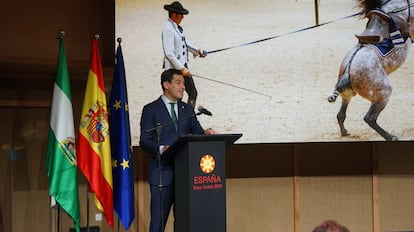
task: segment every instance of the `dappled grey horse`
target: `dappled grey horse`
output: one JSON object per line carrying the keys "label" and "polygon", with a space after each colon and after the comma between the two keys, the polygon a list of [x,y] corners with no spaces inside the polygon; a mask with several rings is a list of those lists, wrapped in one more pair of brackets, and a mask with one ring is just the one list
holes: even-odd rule
{"label": "dappled grey horse", "polygon": [[359,8],[364,12],[366,17],[369,19],[365,31],[356,36],[360,42],[347,53],[341,63],[337,82],[334,93],[328,97],[328,102],[334,102],[339,94],[342,98],[342,103],[339,111],[337,117],[342,137],[349,135],[344,126],[346,116],[346,111],[352,97],[358,94],[371,102],[370,108],[364,117],[364,121],[372,128],[387,140],[392,141],[398,140],[397,136],[391,134],[377,124],[377,118],[387,104],[392,91],[392,87],[388,77],[388,75],[399,68],[405,61],[411,46],[411,39],[414,35],[414,25],[413,4],[408,0],[357,0]]}

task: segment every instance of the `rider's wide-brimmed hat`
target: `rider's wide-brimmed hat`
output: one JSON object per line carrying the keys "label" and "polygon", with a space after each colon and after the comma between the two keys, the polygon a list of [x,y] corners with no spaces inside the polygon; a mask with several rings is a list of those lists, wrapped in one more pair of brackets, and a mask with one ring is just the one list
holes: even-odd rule
{"label": "rider's wide-brimmed hat", "polygon": [[164,9],[170,12],[178,13],[181,14],[185,14],[185,15],[189,13],[189,11],[183,7],[181,3],[177,1],[174,1],[174,2],[168,5],[164,5]]}

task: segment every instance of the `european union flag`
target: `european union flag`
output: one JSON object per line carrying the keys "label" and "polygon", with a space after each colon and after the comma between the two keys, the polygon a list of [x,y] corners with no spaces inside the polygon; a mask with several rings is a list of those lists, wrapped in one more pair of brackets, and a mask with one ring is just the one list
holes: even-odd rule
{"label": "european union flag", "polygon": [[113,177],[113,187],[114,209],[125,229],[126,229],[127,231],[135,217],[133,166],[132,160],[131,143],[129,117],[125,70],[123,57],[120,43],[120,39],[118,39],[119,44],[117,50],[115,67],[109,106],[110,110],[109,118],[111,146]]}

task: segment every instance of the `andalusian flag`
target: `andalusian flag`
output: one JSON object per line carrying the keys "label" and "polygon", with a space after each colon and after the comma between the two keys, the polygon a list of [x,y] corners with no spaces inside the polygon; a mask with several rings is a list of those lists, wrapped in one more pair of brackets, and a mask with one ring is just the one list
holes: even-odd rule
{"label": "andalusian flag", "polygon": [[69,215],[73,220],[76,231],[80,232],[80,217],[78,189],[75,144],[74,126],[69,77],[63,38],[59,38],[59,54],[56,77],[53,93],[47,151],[46,164],[47,174],[49,178],[49,193],[56,201]]}
{"label": "andalusian flag", "polygon": [[130,127],[129,118],[125,71],[121,46],[119,45],[117,49],[116,58],[116,62],[110,100],[110,113],[109,117],[111,136],[111,147],[113,174],[114,208],[125,229],[129,228],[135,216],[134,199],[134,190],[133,167],[131,149]]}
{"label": "andalusian flag", "polygon": [[98,45],[98,38],[92,40],[92,48],[91,61],[84,99],[80,123],[77,147],[77,159],[78,165],[89,183],[89,191],[95,193],[95,204],[98,209],[102,211],[109,225],[113,228],[113,204],[112,181],[112,171],[108,117],[103,74]]}

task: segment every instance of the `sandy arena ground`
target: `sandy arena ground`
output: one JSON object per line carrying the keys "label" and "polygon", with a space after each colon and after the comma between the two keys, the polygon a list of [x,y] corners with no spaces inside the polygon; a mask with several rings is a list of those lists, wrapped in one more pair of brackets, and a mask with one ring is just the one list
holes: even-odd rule
{"label": "sandy arena ground", "polygon": [[[347,141],[382,141],[383,139],[362,120],[371,103],[357,95],[350,103],[345,124],[350,134],[348,137],[341,137],[336,119],[336,115],[340,106],[340,97],[335,104],[328,103],[326,99],[332,92],[337,79],[339,65],[345,53],[358,42],[354,35],[361,32],[365,28],[366,20],[355,17],[343,20],[337,20],[358,12],[354,7],[354,1],[334,0],[319,1],[319,23],[332,22],[323,26],[295,33],[291,33],[315,24],[314,1],[308,0],[212,0],[206,1],[184,0],[180,2],[190,11],[181,24],[184,28],[187,40],[208,51],[234,46],[269,37],[276,36],[280,37],[263,42],[211,54],[203,59],[190,57],[190,72],[205,78],[194,77],[200,94],[196,105],[202,105],[213,113],[212,117],[201,115],[199,119],[204,127],[211,127],[222,133],[244,133],[238,143]],[[116,0],[116,36],[124,38],[122,43],[127,75],[131,123],[134,146],[139,143],[139,122],[143,105],[159,97],[161,90],[159,82],[163,58],[161,40],[161,32],[168,14],[162,6],[172,2],[155,0]],[[379,116],[378,123],[391,133],[396,135],[402,140],[414,140],[414,88],[413,84],[414,70],[414,55],[412,49],[404,65],[389,77],[394,88],[389,104]],[[212,79],[251,90],[249,91],[215,82],[204,78]]]}

